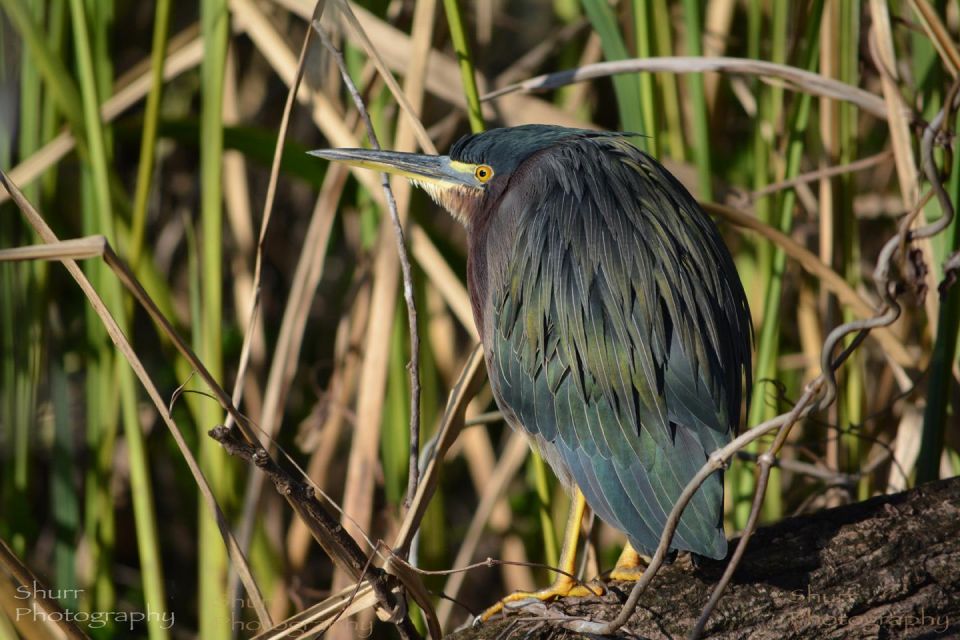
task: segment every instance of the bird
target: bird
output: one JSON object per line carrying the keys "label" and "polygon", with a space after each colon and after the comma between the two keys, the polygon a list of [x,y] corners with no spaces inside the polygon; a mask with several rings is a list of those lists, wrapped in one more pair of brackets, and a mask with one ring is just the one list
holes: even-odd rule
{"label": "bird", "polygon": [[[712,452],[728,444],[739,427],[742,399],[750,394],[753,329],[747,300],[732,257],[717,228],[685,187],[662,165],[630,141],[635,134],[578,129],[547,125],[522,125],[465,135],[443,156],[364,149],[328,149],[309,152],[321,158],[407,177],[466,227],[468,291],[494,398],[510,427],[524,434],[573,496],[559,564],[556,581],[541,591],[509,595],[484,613],[485,620],[511,600],[599,594],[603,591],[572,579],[581,526],[587,506],[603,521],[625,534],[627,543],[610,577],[637,580],[643,569],[642,555],[653,555],[673,505]],[[723,469],[708,477],[685,508],[668,551],[724,559],[728,547],[723,527]]]}

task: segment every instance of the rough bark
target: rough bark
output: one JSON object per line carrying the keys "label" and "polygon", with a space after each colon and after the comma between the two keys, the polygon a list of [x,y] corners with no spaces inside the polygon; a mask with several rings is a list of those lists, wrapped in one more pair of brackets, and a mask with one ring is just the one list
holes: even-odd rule
{"label": "rough bark", "polygon": [[[896,494],[786,520],[758,530],[751,539],[742,562],[708,624],[704,638],[915,638],[960,637],[960,477]],[[660,570],[623,633],[624,637],[680,638],[687,637],[724,568],[724,562],[705,561],[697,568],[682,559]],[[566,638],[576,636],[540,619],[523,619],[521,613],[449,636],[458,640],[522,638]],[[629,589],[628,585],[612,585],[606,597],[561,601],[550,605],[549,611],[604,620],[612,619]]]}

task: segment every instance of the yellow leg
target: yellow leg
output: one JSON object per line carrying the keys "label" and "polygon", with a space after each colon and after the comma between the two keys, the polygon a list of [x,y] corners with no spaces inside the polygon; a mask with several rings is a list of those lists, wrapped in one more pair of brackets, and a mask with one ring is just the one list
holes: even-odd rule
{"label": "yellow leg", "polygon": [[[516,592],[507,596],[486,610],[481,616],[481,621],[486,621],[504,608],[505,604],[530,598],[545,601],[560,597],[582,597],[604,594],[600,586],[583,586],[569,576],[559,572],[554,582],[550,587],[534,592]],[[560,569],[570,575],[576,575],[576,554],[580,537],[581,525],[586,507],[585,499],[580,491],[576,489],[568,518],[559,564]]]}
{"label": "yellow leg", "polygon": [[635,582],[639,580],[649,562],[649,558],[642,556],[627,542],[617,561],[616,565],[609,575],[610,580]]}

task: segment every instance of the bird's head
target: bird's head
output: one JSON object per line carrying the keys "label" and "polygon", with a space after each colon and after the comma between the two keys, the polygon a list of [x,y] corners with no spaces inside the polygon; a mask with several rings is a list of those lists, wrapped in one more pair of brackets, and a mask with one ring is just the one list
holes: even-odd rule
{"label": "bird's head", "polygon": [[593,132],[546,125],[525,125],[511,128],[493,129],[482,133],[464,136],[451,147],[449,155],[441,156],[363,149],[333,149],[310,151],[311,155],[360,167],[403,176],[426,191],[436,202],[448,210],[459,221],[468,228],[487,196],[506,185],[510,176],[524,160],[539,151],[571,137],[597,135]]}

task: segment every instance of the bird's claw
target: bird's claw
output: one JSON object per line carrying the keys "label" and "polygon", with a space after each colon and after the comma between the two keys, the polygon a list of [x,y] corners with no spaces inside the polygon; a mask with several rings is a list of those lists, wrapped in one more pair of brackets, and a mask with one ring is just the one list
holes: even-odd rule
{"label": "bird's claw", "polygon": [[628,543],[624,548],[615,566],[608,576],[611,581],[636,582],[640,580],[651,560],[648,556],[641,555]]}
{"label": "bird's claw", "polygon": [[646,567],[639,566],[637,567],[623,567],[617,566],[609,573],[609,580],[613,581],[628,582],[636,582],[641,579],[645,571]]}
{"label": "bird's claw", "polygon": [[600,584],[593,582],[586,584],[576,581],[566,576],[562,576],[547,588],[533,592],[515,592],[505,597],[484,611],[478,618],[478,622],[485,622],[506,608],[508,604],[529,599],[533,599],[545,602],[563,597],[581,597],[600,596],[605,593],[605,589]]}

